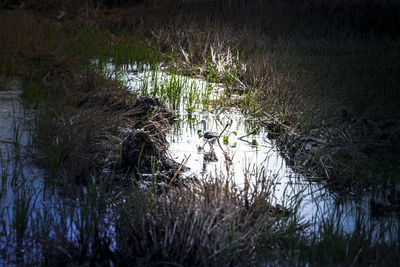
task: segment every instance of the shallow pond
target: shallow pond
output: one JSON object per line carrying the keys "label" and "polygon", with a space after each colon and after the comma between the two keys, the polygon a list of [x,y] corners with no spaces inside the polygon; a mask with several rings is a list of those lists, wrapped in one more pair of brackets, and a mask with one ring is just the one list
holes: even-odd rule
{"label": "shallow pond", "polygon": [[[234,182],[238,188],[243,188],[246,183],[255,186],[263,177],[267,178],[273,189],[271,197],[272,202],[288,207],[301,203],[298,207],[298,213],[303,222],[311,224],[310,231],[318,230],[318,225],[328,221],[335,221],[341,231],[352,232],[360,221],[367,228],[374,228],[376,234],[387,231],[386,238],[390,239],[394,232],[398,230],[398,219],[394,213],[383,217],[373,217],[370,213],[370,204],[371,197],[367,194],[362,198],[343,197],[326,189],[322,182],[315,182],[295,172],[286,162],[275,145],[273,140],[267,138],[267,130],[260,126],[259,118],[244,115],[235,108],[228,108],[222,104],[226,98],[226,93],[222,85],[180,75],[145,66],[140,69],[135,66],[129,66],[118,72],[118,78],[134,91],[146,96],[157,97],[178,114],[179,120],[170,130],[167,136],[169,143],[169,153],[172,158],[190,168],[184,175],[190,176],[194,175],[201,178],[224,177]],[[202,119],[206,120],[208,129],[212,130],[216,133],[220,133],[226,128],[220,138],[211,146],[202,138],[203,126],[199,123]],[[116,73],[111,64],[106,67],[110,75]],[[229,99],[239,98],[241,96],[233,95]],[[227,125],[228,120],[231,125]]]}
{"label": "shallow pond", "polygon": [[[105,70],[108,75],[117,75],[118,79],[134,90],[143,95],[158,97],[178,115],[179,119],[171,128],[167,135],[170,157],[188,167],[183,176],[195,176],[201,179],[210,179],[214,177],[227,178],[240,189],[248,185],[254,189],[264,177],[272,188],[271,202],[290,208],[298,205],[298,215],[302,218],[301,222],[310,224],[309,231],[317,231],[320,224],[330,220],[336,222],[340,231],[352,232],[361,220],[364,226],[374,228],[377,235],[383,233],[387,241],[398,233],[398,218],[395,214],[379,217],[371,216],[369,203],[371,198],[367,195],[361,199],[340,196],[327,190],[322,183],[316,183],[296,172],[287,164],[272,140],[268,139],[266,129],[259,127],[260,123],[259,118],[244,115],[235,108],[227,108],[223,105],[226,95],[222,85],[146,67],[129,66],[117,72],[110,63]],[[116,248],[115,228],[112,209],[106,205],[105,211],[97,213],[97,206],[85,192],[74,200],[66,197],[53,184],[49,185],[46,178],[47,173],[33,164],[29,157],[32,144],[30,128],[30,122],[34,115],[34,111],[24,107],[19,99],[24,85],[19,79],[0,78],[0,199],[0,252],[11,257],[4,261],[0,257],[0,265],[16,261],[15,257],[22,257],[28,262],[32,262],[31,257],[41,257],[35,245],[35,239],[37,234],[54,238],[65,235],[67,241],[75,244],[85,236],[87,222],[99,222],[105,235],[111,240],[110,249]],[[203,127],[199,122],[204,119],[207,123],[207,127],[217,133],[224,131],[218,141],[211,145],[203,139]],[[229,96],[234,99],[240,96]]]}

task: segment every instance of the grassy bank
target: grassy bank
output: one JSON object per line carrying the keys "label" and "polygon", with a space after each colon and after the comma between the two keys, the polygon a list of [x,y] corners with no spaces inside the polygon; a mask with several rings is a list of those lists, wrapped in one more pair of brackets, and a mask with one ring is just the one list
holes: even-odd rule
{"label": "grassy bank", "polygon": [[[138,67],[155,66],[162,62],[172,73],[203,77],[211,82],[223,82],[229,93],[238,93],[242,97],[234,103],[244,112],[265,118],[265,125],[283,152],[298,170],[328,182],[338,190],[372,187],[378,195],[390,188],[389,196],[397,202],[400,194],[392,186],[398,178],[399,126],[398,110],[399,50],[398,30],[391,12],[399,9],[397,2],[354,1],[145,1],[122,8],[104,9],[105,1],[93,1],[83,5],[73,1],[28,1],[22,6],[0,10],[0,59],[2,76],[22,76],[26,85],[23,93],[24,105],[36,115],[32,130],[35,149],[32,159],[51,173],[49,180],[67,196],[78,200],[61,203],[59,208],[47,207],[34,211],[29,208],[40,193],[22,185],[11,212],[2,207],[0,232],[2,257],[8,264],[66,265],[70,264],[139,265],[249,265],[270,263],[280,265],[367,265],[394,264],[399,262],[399,231],[375,233],[361,216],[353,233],[344,233],[340,218],[344,211],[333,212],[332,218],[322,221],[318,232],[307,232],[296,212],[301,196],[280,208],[270,206],[272,183],[262,176],[252,190],[237,191],[230,180],[220,179],[196,182],[170,181],[178,172],[179,166],[165,159],[165,131],[175,116],[156,100],[138,96],[128,90],[117,77],[127,64],[137,63]],[[157,174],[145,190],[140,173]],[[104,68],[110,59],[117,67],[114,72],[104,75]],[[160,93],[174,100],[175,91]],[[9,181],[10,176],[2,172],[2,181]],[[376,18],[376,23],[368,23],[370,17]]]}
{"label": "grassy bank", "polygon": [[399,141],[399,130],[398,105],[400,97],[397,85],[399,81],[399,46],[396,10],[400,7],[393,1],[336,1],[312,1],[146,1],[142,4],[106,10],[107,17],[100,9],[90,13],[91,23],[101,29],[107,29],[119,41],[128,43],[131,32],[162,56],[162,60],[184,74],[205,77],[209,80],[223,82],[232,92],[241,94],[243,100],[239,104],[243,111],[266,118],[265,125],[273,132],[282,151],[304,173],[317,173],[332,185],[341,188],[359,185],[366,188],[378,180],[389,179],[397,173]]}

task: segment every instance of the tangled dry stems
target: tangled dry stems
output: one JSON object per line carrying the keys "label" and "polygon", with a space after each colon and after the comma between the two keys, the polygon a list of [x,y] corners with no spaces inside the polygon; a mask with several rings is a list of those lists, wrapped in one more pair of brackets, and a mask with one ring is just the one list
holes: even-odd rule
{"label": "tangled dry stems", "polygon": [[[69,7],[66,24],[59,28],[48,18],[40,22],[28,11],[18,11],[19,17],[14,17],[14,13],[3,12],[0,17],[2,28],[0,45],[6,74],[19,74],[26,77],[30,74],[37,80],[55,81],[68,80],[54,86],[64,93],[58,103],[67,103],[72,108],[66,111],[50,105],[47,114],[53,114],[42,121],[45,131],[41,133],[43,145],[48,149],[43,158],[50,158],[52,152],[59,150],[64,167],[72,172],[71,176],[82,177],[99,162],[107,164],[110,153],[115,161],[117,146],[122,143],[126,128],[141,129],[154,134],[154,138],[159,141],[158,146],[163,150],[163,130],[169,119],[144,112],[145,108],[134,106],[136,99],[120,88],[116,92],[111,80],[98,84],[81,70],[75,72],[73,66],[79,65],[64,54],[66,41],[60,29],[74,31],[82,25],[90,26],[101,25],[117,34],[120,27],[141,32],[141,37],[168,55],[171,51],[178,54],[178,62],[195,74],[207,75],[207,64],[216,69],[221,81],[226,72],[234,76],[244,92],[256,87],[259,98],[269,101],[265,111],[279,123],[279,129],[288,129],[282,135],[290,138],[282,142],[282,148],[293,143],[293,155],[306,153],[304,164],[315,158],[320,166],[312,165],[311,168],[322,168],[322,172],[337,171],[334,166],[339,162],[335,157],[341,153],[355,156],[346,161],[343,171],[354,169],[354,163],[364,157],[348,145],[357,140],[369,141],[362,144],[368,148],[374,140],[381,141],[388,132],[393,144],[398,142],[398,127],[380,124],[376,127],[383,129],[384,133],[373,138],[364,136],[364,126],[352,128],[353,124],[346,119],[341,128],[334,125],[337,121],[333,120],[331,133],[341,137],[329,143],[329,135],[320,142],[320,132],[306,132],[321,122],[319,115],[312,117],[310,124],[300,128],[303,132],[301,137],[291,139],[290,132],[302,118],[301,113],[308,105],[312,105],[324,95],[328,94],[328,114],[342,113],[342,108],[338,111],[337,105],[351,107],[350,112],[362,115],[364,111],[374,110],[373,106],[366,109],[367,102],[353,102],[360,87],[364,88],[363,73],[352,82],[350,87],[343,86],[348,80],[341,80],[341,70],[333,68],[333,75],[326,78],[333,83],[324,84],[325,78],[317,75],[321,65],[329,64],[331,51],[342,60],[332,65],[351,62],[358,44],[352,44],[348,51],[348,40],[323,47],[323,41],[312,47],[308,41],[296,40],[296,34],[285,40],[291,33],[292,27],[307,9],[292,9],[287,13],[283,12],[285,6],[276,1],[269,3],[275,6],[269,16],[258,17],[253,9],[239,9],[235,6],[229,6],[234,12],[221,12],[228,2],[208,3],[212,7],[219,7],[210,14],[210,23],[203,23],[204,14],[208,13],[208,7],[199,1],[199,8],[183,5],[177,13],[175,5],[163,5],[157,2],[151,8],[142,5],[131,10],[104,11],[95,9]],[[153,197],[141,191],[131,198],[138,200],[139,206],[132,210],[126,209],[126,223],[132,227],[120,226],[123,255],[136,255],[126,260],[160,263],[160,259],[172,258],[177,262],[204,263],[216,254],[223,263],[241,263],[255,252],[245,241],[248,237],[257,238],[257,230],[261,231],[258,213],[268,207],[264,195],[256,205],[229,198],[220,184],[203,184],[199,192],[190,188],[181,188]],[[313,54],[317,50],[318,57],[302,58],[288,52],[293,50]],[[312,31],[318,39],[329,31],[330,27],[319,27]],[[384,59],[383,69],[395,72],[397,67]],[[319,144],[326,145],[326,154],[315,156]],[[187,251],[192,258],[184,257],[178,260],[179,252],[174,247]],[[60,74],[52,71],[57,64],[69,78],[60,78]],[[239,60],[234,56],[236,48],[248,54]],[[283,14],[288,23],[279,25],[276,18]],[[250,15],[262,21],[246,21]],[[254,27],[242,28],[247,22],[254,23]],[[307,139],[311,140],[305,150],[301,149]],[[240,7],[248,5],[243,1],[236,1]],[[312,50],[294,49],[305,45]],[[140,252],[151,256],[140,259]],[[329,92],[336,96],[333,105]],[[388,110],[376,113],[389,114],[394,110]],[[60,136],[56,139],[45,140],[49,136]],[[142,15],[132,17],[130,12],[136,12]],[[139,238],[143,232],[149,233],[143,239]],[[336,14],[333,8],[328,10],[328,14]],[[316,9],[324,9],[323,5],[316,4]],[[316,113],[322,112],[324,108],[315,108]],[[250,218],[242,214],[250,210]],[[395,46],[385,48],[395,52]],[[189,221],[193,221],[198,228],[194,228]],[[55,6],[48,6],[52,13]],[[109,11],[111,16],[102,16]],[[45,40],[59,40],[50,43]],[[379,153],[383,151],[378,149],[374,153]],[[205,235],[208,242],[203,243]],[[192,238],[185,239],[186,234]],[[149,250],[153,244],[154,251]],[[236,26],[234,31],[229,27]]]}
{"label": "tangled dry stems", "polygon": [[125,200],[127,208],[121,213],[122,222],[128,223],[129,227],[123,224],[118,229],[123,255],[131,255],[132,258],[126,257],[127,262],[133,261],[137,264],[156,265],[165,262],[184,265],[218,265],[239,264],[250,265],[257,261],[256,249],[267,233],[272,232],[276,235],[284,234],[285,229],[283,225],[276,225],[276,218],[278,214],[268,201],[267,191],[246,195],[244,191],[237,195],[232,195],[233,189],[229,181],[216,180],[201,181],[194,185],[186,185],[172,188],[155,197],[149,198],[149,193],[134,188],[131,197]]}

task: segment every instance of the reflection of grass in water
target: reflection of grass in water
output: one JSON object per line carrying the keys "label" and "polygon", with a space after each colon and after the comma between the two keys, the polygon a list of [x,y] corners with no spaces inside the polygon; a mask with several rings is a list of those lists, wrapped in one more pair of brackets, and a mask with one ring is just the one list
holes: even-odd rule
{"label": "reflection of grass in water", "polygon": [[[123,216],[116,219],[122,233],[127,233],[126,239],[120,238],[121,250],[116,253],[109,251],[110,238],[106,230],[104,203],[107,199],[102,192],[101,186],[106,184],[100,179],[96,179],[89,187],[88,193],[82,199],[83,211],[77,208],[74,212],[78,215],[69,217],[68,212],[60,211],[58,215],[63,218],[53,224],[57,239],[53,239],[50,235],[43,232],[35,236],[41,245],[45,254],[44,258],[50,264],[58,260],[65,262],[83,263],[88,261],[97,262],[110,262],[122,255],[126,257],[128,262],[138,262],[144,258],[136,259],[135,255],[149,255],[147,259],[157,261],[154,257],[167,255],[174,246],[165,246],[182,239],[181,244],[187,244],[188,231],[192,231],[190,237],[196,237],[192,245],[198,245],[199,251],[212,251],[208,254],[196,253],[193,258],[205,261],[213,259],[215,265],[225,263],[230,264],[238,262],[246,256],[246,252],[253,248],[259,252],[259,246],[251,246],[258,243],[257,236],[251,235],[254,229],[261,229],[247,223],[248,215],[258,216],[257,211],[261,211],[266,203],[260,198],[259,206],[247,204],[250,211],[242,209],[242,200],[235,198],[235,194],[230,194],[225,183],[204,183],[204,191],[188,191],[182,194],[169,191],[160,195],[148,194],[132,187],[132,195],[117,203],[129,203]],[[338,227],[326,222],[326,227],[322,234],[323,238],[316,237],[307,244],[299,242],[299,232],[294,230],[296,219],[287,224],[282,223],[287,231],[277,232],[273,230],[279,230],[279,221],[271,227],[265,224],[259,234],[265,238],[265,249],[266,253],[274,251],[273,247],[278,247],[283,254],[280,259],[296,262],[299,257],[299,248],[311,248],[303,255],[311,255],[303,261],[309,263],[339,263],[343,260],[352,259],[357,264],[369,264],[385,260],[385,254],[379,253],[379,249],[370,243],[363,229],[364,224],[360,221],[361,227],[350,237],[343,235]],[[323,71],[315,78],[322,81],[318,83],[324,85],[326,80],[335,82],[335,77],[350,77],[350,83],[342,87],[339,80],[337,88],[341,89],[349,99],[363,99],[359,102],[361,107],[366,106],[374,93],[372,85],[376,84],[385,86],[384,94],[388,93],[388,99],[397,94],[395,83],[391,84],[396,71],[390,71],[391,76],[387,78],[383,73],[387,68],[383,67],[380,58],[367,57],[363,55],[359,60],[355,60],[353,64],[343,64],[343,66],[328,66],[330,70]],[[116,65],[132,60],[151,61],[152,51],[147,51],[145,46],[141,46],[135,42],[133,46],[117,37],[118,49],[114,47],[109,40],[110,36],[105,32],[90,29],[83,30],[79,38],[72,40],[80,46],[83,61],[88,62],[94,54],[99,56],[101,62],[105,58],[114,57]],[[301,74],[292,73],[290,68],[284,69],[290,64],[280,64],[286,62],[286,57],[298,57],[289,53],[284,44],[280,46],[272,44],[274,51],[265,58],[253,64],[253,68],[261,70],[250,78],[251,74],[241,73],[244,79],[256,81],[263,80],[265,76],[275,78],[270,82],[271,87],[279,89],[272,92],[268,91],[267,95],[272,94],[280,95],[290,94],[290,79],[294,79],[299,86],[294,89],[308,88],[306,84],[297,83],[298,80],[303,81]],[[36,49],[41,53],[48,50],[49,45],[57,38],[40,28],[35,27],[33,39],[25,29],[9,33],[10,39],[3,38],[8,41],[18,40],[11,47],[17,51],[27,44]],[[79,235],[75,242],[71,242],[69,238],[70,233],[67,220],[78,223]],[[364,81],[364,73],[372,78],[366,80],[368,94],[357,93],[359,80]],[[27,216],[21,216],[20,240],[26,238],[27,231],[24,227],[23,219]],[[5,64],[11,73],[15,73],[15,61],[10,58]],[[138,251],[132,251],[131,242],[143,238],[145,246],[132,247]],[[310,124],[314,115],[312,111],[304,116],[304,125]],[[300,60],[295,66],[295,71],[300,72],[308,63]],[[172,251],[172,255],[183,260],[186,255],[181,255],[186,249]],[[289,117],[285,107],[280,118],[284,120]],[[22,25],[26,25],[25,21],[18,18],[17,29]],[[144,193],[143,202],[140,197],[133,196],[135,192]],[[336,247],[330,244],[336,244],[341,248],[350,248],[345,251],[339,249],[331,251]],[[398,241],[393,241],[390,248],[398,248]],[[249,110],[255,109],[251,101],[247,101]],[[29,195],[21,204],[21,214]],[[149,251],[146,244],[153,245],[154,251]],[[41,228],[45,229],[49,225],[42,223]],[[1,23],[2,27],[7,28],[8,23]],[[19,32],[23,34],[18,38],[14,38]],[[318,67],[318,71],[324,66],[323,62]],[[280,103],[277,97],[271,101]],[[41,41],[42,36],[53,36],[52,38],[46,37]],[[90,68],[88,77],[93,77]],[[322,54],[331,54],[326,52],[322,48]],[[133,204],[137,204],[136,209],[132,209]],[[240,213],[244,217],[234,217]],[[377,67],[369,68],[370,63]],[[287,76],[289,81],[280,78]],[[344,166],[342,162],[338,161],[338,165]],[[230,78],[225,72],[223,77]],[[95,83],[95,78],[88,85]],[[265,229],[269,234],[263,235]],[[67,43],[61,38],[61,43]],[[250,234],[246,235],[246,228]],[[205,254],[207,258],[200,258]],[[6,17],[3,22],[10,19]],[[320,63],[319,58],[314,59]],[[285,215],[290,218],[290,213]],[[256,255],[263,258],[262,254]],[[203,44],[199,42],[201,49]],[[215,240],[221,242],[210,242]]]}
{"label": "reflection of grass in water", "polygon": [[[280,182],[264,174],[262,170],[253,170],[249,167],[247,173],[258,173],[254,180],[246,179],[244,188],[239,189],[231,179],[212,178],[187,186],[163,188],[153,182],[149,191],[141,189],[139,184],[133,183],[127,194],[111,201],[112,197],[107,190],[108,176],[92,174],[85,190],[69,185],[80,198],[77,202],[70,202],[68,206],[61,204],[57,210],[48,205],[35,214],[33,208],[38,192],[20,188],[19,194],[14,202],[12,226],[15,231],[5,236],[6,231],[0,231],[0,237],[8,240],[6,246],[17,249],[24,247],[25,259],[38,259],[55,264],[62,258],[70,262],[86,262],[90,259],[97,263],[112,261],[115,264],[138,261],[147,264],[166,260],[182,264],[206,264],[211,256],[217,264],[231,263],[240,264],[255,257],[261,262],[268,262],[273,254],[280,261],[296,264],[335,264],[349,261],[363,264],[374,258],[374,254],[383,256],[384,247],[372,242],[371,229],[367,227],[367,221],[360,216],[356,221],[356,230],[348,235],[344,234],[342,221],[345,211],[340,209],[334,210],[331,216],[324,220],[320,216],[318,230],[310,237],[304,236],[304,225],[300,222],[299,209],[307,190],[303,190],[282,202],[278,210],[269,204],[274,195],[274,184]],[[2,206],[0,219],[4,221],[6,212]],[[109,211],[109,202],[114,203],[113,211]],[[21,185],[26,177],[20,177]],[[391,245],[397,245],[394,237]],[[110,212],[119,215],[110,217]],[[42,255],[35,255],[40,250]],[[157,170],[153,168],[154,175]]]}
{"label": "reflection of grass in water", "polygon": [[18,147],[20,143],[22,135],[21,129],[19,124],[15,121],[14,120],[13,127],[13,139],[12,143],[13,143],[15,147]]}
{"label": "reflection of grass in water", "polygon": [[34,195],[27,189],[25,184],[23,183],[17,192],[17,194],[14,198],[12,220],[12,224],[15,231],[16,249],[17,257],[23,257],[23,252],[21,251],[25,245],[26,233],[28,230],[29,223],[32,215],[33,207],[35,200],[33,199]]}
{"label": "reflection of grass in water", "polygon": [[1,181],[0,198],[7,193],[9,177],[8,172],[9,165],[10,159],[9,155],[3,154],[3,152],[1,152],[0,157],[0,165],[1,177]]}
{"label": "reflection of grass in water", "polygon": [[[370,221],[362,211],[357,208],[354,217],[354,229],[348,232],[344,229],[346,212],[340,205],[335,205],[331,210],[324,214],[320,211],[316,216],[319,216],[318,223],[311,234],[308,245],[301,248],[300,260],[304,262],[314,262],[319,265],[335,265],[339,264],[348,265],[357,265],[361,266],[368,265],[373,261],[382,264],[392,264],[399,260],[399,254],[398,240],[400,232],[399,225],[392,220],[387,220],[386,223],[380,223],[378,228],[378,224],[372,220]],[[386,253],[389,246],[393,249],[393,253]]]}

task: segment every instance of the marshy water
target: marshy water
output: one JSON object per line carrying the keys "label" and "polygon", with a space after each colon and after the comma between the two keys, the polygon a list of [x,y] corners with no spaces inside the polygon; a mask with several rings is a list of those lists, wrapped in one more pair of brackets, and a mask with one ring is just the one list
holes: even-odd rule
{"label": "marshy water", "polygon": [[[85,229],[83,223],[88,215],[86,210],[90,205],[81,195],[75,199],[64,196],[62,186],[56,182],[52,183],[53,178],[47,179],[51,175],[43,169],[36,166],[30,156],[32,145],[32,129],[36,111],[23,105],[21,97],[24,84],[20,79],[0,77],[0,175],[1,179],[0,188],[0,251],[4,258],[0,256],[0,265],[7,265],[11,263],[40,261],[42,246],[35,241],[36,235],[57,239],[58,233],[63,233],[67,238],[67,242],[76,243]],[[111,224],[106,232],[113,236],[115,230]],[[103,218],[106,222],[109,218]]]}
{"label": "marshy water", "polygon": [[[360,225],[373,231],[378,236],[382,237],[382,232],[387,240],[397,235],[398,229],[398,215],[394,212],[385,214],[385,216],[372,216],[370,205],[372,195],[367,193],[361,198],[346,196],[328,190],[318,177],[305,177],[301,174],[295,172],[288,164],[272,140],[267,137],[268,133],[267,129],[259,126],[261,118],[243,114],[237,108],[224,106],[224,102],[242,97],[238,95],[228,95],[222,85],[196,78],[192,78],[175,73],[171,73],[156,67],[132,65],[124,67],[117,72],[112,64],[107,64],[106,71],[110,75],[115,75],[130,88],[142,95],[157,97],[163,101],[165,105],[174,110],[179,118],[167,134],[167,138],[169,142],[168,153],[176,161],[190,168],[182,174],[187,177],[194,176],[203,179],[212,179],[212,177],[222,177],[228,179],[240,190],[248,189],[255,190],[262,180],[266,179],[271,189],[271,199],[272,203],[296,209],[301,222],[311,225],[309,231],[318,231],[321,225],[332,222],[337,226],[336,230],[351,233]],[[225,130],[217,142],[211,147],[202,137],[202,125],[198,123],[203,119],[207,120],[207,128],[218,134]],[[246,101],[252,105],[257,105],[257,100],[250,97]],[[228,120],[231,125],[227,125]]]}
{"label": "marshy water", "polygon": [[[223,85],[164,71],[160,69],[134,65],[125,67],[117,71],[112,64],[108,64],[105,69],[106,75],[114,75],[131,89],[142,95],[157,97],[176,113],[179,119],[171,128],[167,134],[169,156],[176,161],[185,165],[189,168],[182,172],[183,177],[195,177],[202,179],[225,178],[235,185],[238,190],[255,190],[265,180],[270,187],[270,198],[272,203],[288,208],[295,208],[302,223],[310,224],[309,232],[319,231],[321,225],[327,222],[335,222],[336,230],[350,233],[362,224],[366,228],[372,229],[379,239],[383,237],[389,241],[391,237],[398,235],[398,214],[392,213],[379,217],[371,216],[370,207],[371,196],[367,195],[362,198],[343,197],[326,189],[323,183],[317,182],[296,172],[289,166],[273,141],[267,137],[268,133],[266,129],[260,126],[260,118],[242,114],[238,109],[224,104],[227,99],[234,101],[242,96],[227,94]],[[49,184],[48,173],[31,162],[29,154],[32,144],[30,127],[35,111],[23,105],[20,98],[24,84],[19,80],[0,77],[0,146],[1,152],[0,223],[0,249],[2,253],[16,257],[40,257],[40,253],[35,253],[36,248],[34,238],[34,231],[56,238],[58,233],[66,234],[67,242],[76,243],[83,238],[88,226],[87,221],[96,222],[105,237],[113,241],[109,244],[112,251],[116,246],[116,240],[112,209],[109,204],[103,206],[106,212],[97,212],[97,203],[107,203],[100,191],[89,186],[74,199],[64,196],[59,185]],[[199,122],[206,119],[209,130],[219,133],[225,129],[219,140],[211,146],[205,142],[202,136],[202,126]],[[256,105],[256,99],[250,99],[249,103]]]}
{"label": "marshy water", "polygon": [[[1,249],[12,256],[15,245],[20,246],[16,250],[22,253],[24,244],[18,244],[8,243],[7,239],[14,235],[20,236],[25,234],[30,215],[29,211],[37,214],[42,212],[46,203],[56,204],[50,199],[54,198],[50,195],[44,194],[44,180],[45,172],[29,163],[27,157],[27,149],[30,142],[30,137],[29,132],[26,127],[27,115],[21,103],[20,95],[23,89],[23,83],[18,79],[14,79],[0,77],[0,164],[1,170],[0,205],[1,234],[0,239]],[[27,211],[25,214],[23,210]]]}
{"label": "marshy water", "polygon": [[24,84],[18,79],[7,79],[0,76],[0,126],[1,176],[2,180],[0,194],[1,200],[0,205],[2,209],[2,221],[5,216],[12,216],[3,209],[8,208],[11,212],[16,198],[28,191],[36,192],[36,198],[31,200],[31,202],[44,202],[40,193],[43,189],[43,184],[45,172],[29,163],[28,153],[28,149],[31,142],[27,122],[30,116],[26,113],[20,98]]}

